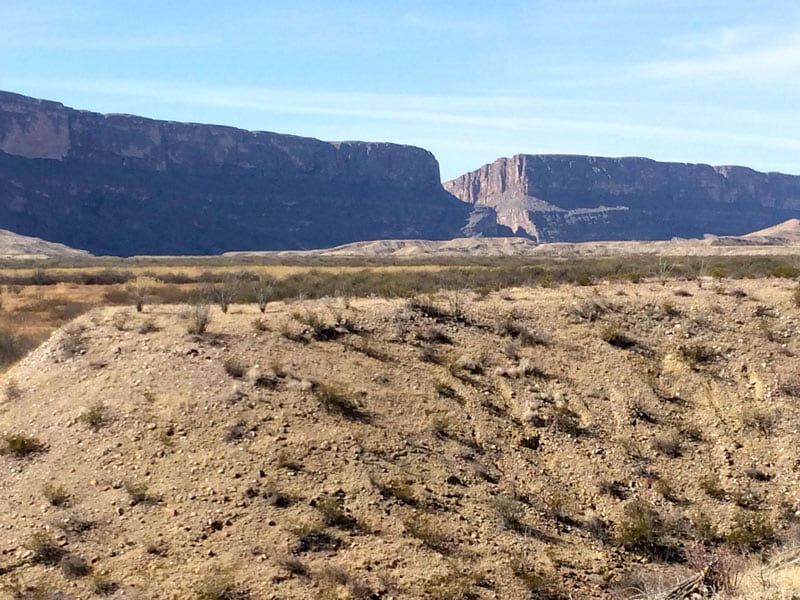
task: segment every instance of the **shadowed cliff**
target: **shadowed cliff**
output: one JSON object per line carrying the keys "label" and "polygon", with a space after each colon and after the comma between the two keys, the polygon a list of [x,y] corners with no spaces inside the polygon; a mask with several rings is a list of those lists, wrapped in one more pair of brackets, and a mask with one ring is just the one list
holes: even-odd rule
{"label": "shadowed cliff", "polygon": [[447,239],[477,232],[496,234],[493,212],[485,207],[478,211],[442,190],[437,160],[425,149],[386,143],[330,142],[265,132],[251,132],[228,127],[159,121],[125,115],[105,115],[71,109],[57,103],[0,92],[0,225],[21,234],[32,235],[101,254],[206,254],[238,250],[298,249],[326,247],[359,240],[395,238]]}

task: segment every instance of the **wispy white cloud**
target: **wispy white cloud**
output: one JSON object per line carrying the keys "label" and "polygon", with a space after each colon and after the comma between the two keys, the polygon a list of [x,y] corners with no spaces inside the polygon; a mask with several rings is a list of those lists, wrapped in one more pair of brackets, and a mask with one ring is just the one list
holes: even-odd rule
{"label": "wispy white cloud", "polygon": [[647,78],[662,79],[725,79],[741,81],[784,82],[796,83],[800,68],[800,36],[794,35],[783,37],[760,35],[756,36],[753,31],[737,30],[730,30],[727,34],[723,31],[709,37],[706,49],[711,51],[697,57],[657,60],[636,65],[630,70],[632,74]]}
{"label": "wispy white cloud", "polygon": [[0,48],[23,50],[84,50],[107,51],[165,50],[196,49],[210,47],[216,43],[215,37],[209,34],[189,34],[177,32],[155,32],[149,33],[118,35],[98,35],[77,36],[47,35],[35,33],[31,35],[21,35],[9,34],[0,39]]}
{"label": "wispy white cloud", "polygon": [[663,42],[668,46],[684,52],[711,51],[717,53],[726,53],[739,50],[753,43],[761,42],[768,38],[773,32],[768,28],[760,26],[748,25],[747,26],[725,27],[698,33],[676,35],[667,37]]}
{"label": "wispy white cloud", "polygon": [[493,27],[489,18],[475,19],[460,17],[454,14],[440,15],[412,11],[404,14],[400,20],[400,24],[406,28],[415,29],[436,33],[450,32],[468,35],[479,35],[491,32]]}

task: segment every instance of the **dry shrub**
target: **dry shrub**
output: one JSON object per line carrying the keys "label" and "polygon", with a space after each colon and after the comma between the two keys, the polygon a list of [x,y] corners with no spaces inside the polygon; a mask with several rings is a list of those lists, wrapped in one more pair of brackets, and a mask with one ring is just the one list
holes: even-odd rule
{"label": "dry shrub", "polygon": [[50,505],[57,507],[66,505],[69,499],[69,494],[63,486],[49,483],[43,487],[42,492],[45,498],[46,498]]}
{"label": "dry shrub", "polygon": [[226,373],[233,378],[240,379],[244,377],[247,371],[247,367],[236,357],[227,357],[223,364]]}
{"label": "dry shrub", "polygon": [[452,540],[443,530],[441,526],[436,522],[434,517],[423,516],[419,514],[415,514],[404,521],[404,526],[407,533],[413,537],[419,540],[427,547],[441,554],[449,554],[452,550]]}
{"label": "dry shrub", "polygon": [[196,585],[195,591],[197,600],[247,600],[252,597],[248,592],[236,583],[232,575],[226,571],[215,570],[202,581]]}
{"label": "dry shrub", "polygon": [[57,565],[65,554],[63,549],[50,534],[43,532],[38,532],[33,534],[25,546],[32,552],[31,560],[35,563],[47,565]]}
{"label": "dry shrub", "polygon": [[138,331],[140,334],[144,334],[151,333],[159,331],[159,327],[153,319],[146,319],[139,325]]}
{"label": "dry shrub", "polygon": [[316,502],[316,508],[325,524],[334,527],[345,530],[352,530],[357,529],[359,525],[357,520],[348,513],[344,505],[343,499],[335,496],[327,496]]}
{"label": "dry shrub", "polygon": [[62,573],[66,579],[75,579],[87,576],[91,574],[92,569],[89,563],[76,555],[67,553],[60,559],[60,566]]}
{"label": "dry shrub", "polygon": [[622,332],[615,326],[607,326],[601,333],[601,338],[610,345],[620,349],[629,349],[634,348],[639,344],[636,340]]}
{"label": "dry shrub", "polygon": [[345,419],[353,421],[368,422],[370,418],[369,414],[362,410],[349,396],[350,395],[342,386],[319,383],[313,387],[313,392],[322,407],[326,412],[344,417]]}
{"label": "dry shrub", "polygon": [[14,331],[6,327],[0,327],[0,369],[7,367],[20,359],[32,348],[33,344],[30,339],[17,335]]}
{"label": "dry shrub", "polygon": [[187,333],[194,335],[201,335],[206,332],[208,325],[210,322],[210,310],[208,304],[195,304],[191,309],[189,315],[189,322],[187,326]]}
{"label": "dry shrub", "polygon": [[296,576],[307,577],[309,574],[309,570],[306,564],[298,558],[290,555],[282,555],[277,558],[276,561],[279,566],[290,574]]}
{"label": "dry shrub", "polygon": [[669,458],[677,458],[681,456],[682,452],[682,438],[679,432],[676,431],[669,434],[656,436],[651,443],[651,448],[660,454]]}
{"label": "dry shrub", "polygon": [[4,395],[7,401],[11,402],[19,399],[22,395],[22,390],[16,382],[16,381],[12,379],[8,380],[4,387]]}
{"label": "dry shrub", "polygon": [[765,436],[771,435],[778,421],[778,414],[756,407],[749,406],[743,409],[740,417],[742,425],[746,430],[753,431]]}

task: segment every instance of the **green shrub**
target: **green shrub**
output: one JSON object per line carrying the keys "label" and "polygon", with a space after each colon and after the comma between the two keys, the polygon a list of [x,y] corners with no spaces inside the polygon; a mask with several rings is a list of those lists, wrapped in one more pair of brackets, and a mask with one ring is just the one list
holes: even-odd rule
{"label": "green shrub", "polygon": [[626,506],[624,510],[624,518],[618,522],[615,538],[618,544],[628,550],[643,551],[650,551],[660,545],[663,532],[663,522],[655,508],[649,503],[639,500],[635,500]]}
{"label": "green shrub", "polygon": [[158,498],[150,494],[146,483],[142,482],[124,481],[124,488],[130,498],[131,504],[154,504],[158,502]]}
{"label": "green shrub", "polygon": [[346,511],[343,500],[335,496],[327,496],[316,502],[316,508],[320,515],[323,521],[326,525],[346,530],[353,530],[358,528],[358,521]]}
{"label": "green shrub", "polygon": [[726,538],[728,542],[742,552],[759,551],[777,543],[777,536],[773,525],[763,513],[756,513],[740,512],[735,516],[733,525]]}
{"label": "green shrub", "polygon": [[107,413],[107,409],[103,404],[98,403],[87,409],[79,416],[79,421],[96,432],[104,426],[108,422]]}
{"label": "green shrub", "polygon": [[0,454],[9,454],[17,458],[23,458],[36,453],[40,453],[46,451],[46,445],[35,437],[22,433],[14,433],[12,434],[6,434],[3,438],[4,445],[0,450]]}

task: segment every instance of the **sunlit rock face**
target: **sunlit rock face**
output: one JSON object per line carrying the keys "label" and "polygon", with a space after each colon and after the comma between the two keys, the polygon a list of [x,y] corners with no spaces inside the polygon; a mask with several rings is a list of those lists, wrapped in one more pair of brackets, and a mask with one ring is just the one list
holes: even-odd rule
{"label": "sunlit rock face", "polygon": [[498,222],[510,228],[518,235],[526,235],[541,241],[571,241],[639,239],[646,240],[701,236],[706,233],[725,235],[741,234],[800,215],[800,177],[775,173],[762,173],[743,167],[715,167],[699,164],[667,163],[641,158],[610,158],[564,155],[518,155],[509,159],[502,158],[444,184],[445,189],[465,202],[488,206],[496,210]]}

